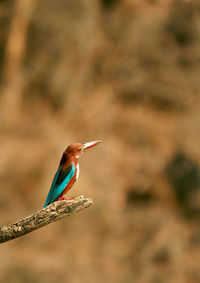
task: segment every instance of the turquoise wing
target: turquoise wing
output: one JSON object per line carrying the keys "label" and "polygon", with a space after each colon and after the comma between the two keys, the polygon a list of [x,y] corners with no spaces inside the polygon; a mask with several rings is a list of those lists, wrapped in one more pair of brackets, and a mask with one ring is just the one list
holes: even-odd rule
{"label": "turquoise wing", "polygon": [[69,182],[73,177],[75,173],[75,166],[73,162],[70,166],[63,170],[62,171],[62,166],[59,167],[56,173],[54,178],[49,192],[44,206],[45,207],[56,200],[59,196],[64,190]]}

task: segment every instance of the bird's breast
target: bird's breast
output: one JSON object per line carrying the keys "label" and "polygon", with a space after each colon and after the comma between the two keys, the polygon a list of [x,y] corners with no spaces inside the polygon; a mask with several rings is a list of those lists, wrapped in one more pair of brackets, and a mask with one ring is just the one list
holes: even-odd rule
{"label": "bird's breast", "polygon": [[76,163],[76,180],[78,180],[79,176],[79,163]]}

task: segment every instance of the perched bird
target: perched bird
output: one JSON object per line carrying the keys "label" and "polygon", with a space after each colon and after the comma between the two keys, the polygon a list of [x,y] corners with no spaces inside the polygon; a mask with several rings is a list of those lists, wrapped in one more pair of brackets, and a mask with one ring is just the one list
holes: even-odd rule
{"label": "perched bird", "polygon": [[63,196],[71,189],[71,188],[78,178],[79,176],[79,158],[83,153],[87,149],[91,148],[101,142],[100,140],[96,140],[98,141],[93,141],[82,144],[80,143],[76,143],[69,145],[63,154],[57,171],[54,178],[44,206],[45,207],[55,201],[59,200],[68,199]]}

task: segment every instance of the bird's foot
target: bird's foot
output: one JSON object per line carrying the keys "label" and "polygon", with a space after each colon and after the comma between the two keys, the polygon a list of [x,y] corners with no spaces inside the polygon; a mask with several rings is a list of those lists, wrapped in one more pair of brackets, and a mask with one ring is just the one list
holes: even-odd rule
{"label": "bird's foot", "polygon": [[69,198],[65,197],[61,197],[57,200],[74,200],[74,197]]}

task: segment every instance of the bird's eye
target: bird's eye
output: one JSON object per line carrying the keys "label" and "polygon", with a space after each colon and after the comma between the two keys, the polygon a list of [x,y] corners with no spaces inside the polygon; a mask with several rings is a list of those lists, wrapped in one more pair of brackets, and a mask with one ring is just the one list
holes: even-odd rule
{"label": "bird's eye", "polygon": [[77,150],[79,151],[79,152],[83,149],[81,148]]}

